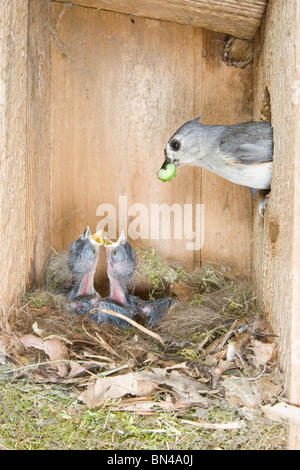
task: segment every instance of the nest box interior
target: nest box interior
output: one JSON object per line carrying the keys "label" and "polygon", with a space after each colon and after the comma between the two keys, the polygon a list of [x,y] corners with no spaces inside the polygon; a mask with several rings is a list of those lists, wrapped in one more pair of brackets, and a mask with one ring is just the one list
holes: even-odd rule
{"label": "nest box interior", "polygon": [[[128,230],[130,242],[136,247],[145,238],[165,260],[173,259],[191,268],[207,263],[218,263],[253,281],[258,301],[272,322],[274,330],[280,337],[282,363],[286,372],[292,400],[299,404],[300,385],[299,368],[300,295],[299,182],[298,79],[297,56],[299,52],[298,1],[235,0],[129,1],[84,0],[60,1],[5,1],[2,7],[2,38],[0,104],[4,118],[1,130],[1,224],[2,232],[1,255],[6,261],[2,267],[1,300],[9,305],[27,288],[32,288],[40,282],[50,247],[65,249],[88,225],[95,231],[107,208],[114,208],[116,237],[121,229]],[[226,124],[271,118],[274,131],[274,169],[271,194],[265,218],[258,215],[259,198],[253,201],[249,189],[231,183],[208,171],[197,168],[180,168],[172,182],[163,183],[155,176],[164,159],[164,147],[170,136],[186,121],[203,114],[203,124]],[[150,211],[166,203],[175,212],[177,207],[203,205],[201,249],[186,249],[187,234],[195,231],[196,216],[194,211],[186,221],[188,228],[180,239],[172,215],[170,219],[170,237],[163,237],[164,219],[154,223]],[[141,237],[130,238],[129,224],[136,223],[138,214],[143,222]],[[233,66],[229,36],[243,41]],[[100,280],[105,266],[103,261],[98,275]]]}

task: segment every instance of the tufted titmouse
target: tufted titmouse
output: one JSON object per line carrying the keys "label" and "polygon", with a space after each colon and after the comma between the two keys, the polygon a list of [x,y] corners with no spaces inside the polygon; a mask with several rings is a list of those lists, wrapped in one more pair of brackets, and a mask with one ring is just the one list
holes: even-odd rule
{"label": "tufted titmouse", "polygon": [[212,171],[226,179],[234,183],[250,187],[254,196],[257,189],[270,189],[270,185],[272,174],[273,146],[273,131],[270,122],[258,122],[242,123],[228,126],[220,125],[207,125],[201,124],[201,118],[197,118],[186,123],[178,129],[168,142],[165,148],[165,158],[162,168],[171,162],[178,166],[186,165],[203,167]]}

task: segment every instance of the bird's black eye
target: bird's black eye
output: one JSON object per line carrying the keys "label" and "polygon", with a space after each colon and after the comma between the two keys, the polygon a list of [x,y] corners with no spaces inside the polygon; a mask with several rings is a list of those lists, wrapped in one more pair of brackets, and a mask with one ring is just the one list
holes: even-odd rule
{"label": "bird's black eye", "polygon": [[178,151],[180,149],[181,145],[181,144],[178,140],[175,140],[171,141],[170,145],[171,147],[174,151]]}

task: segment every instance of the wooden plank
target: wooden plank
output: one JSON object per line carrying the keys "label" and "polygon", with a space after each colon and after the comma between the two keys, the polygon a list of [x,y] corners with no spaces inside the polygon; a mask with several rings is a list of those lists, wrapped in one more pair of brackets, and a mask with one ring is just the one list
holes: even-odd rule
{"label": "wooden plank", "polygon": [[[210,0],[131,0],[127,1],[121,0],[73,0],[72,3],[88,7],[98,8],[133,15],[151,18],[205,28],[211,30],[228,34],[245,39],[253,39],[258,28],[267,2],[267,0],[227,0],[220,1]],[[62,0],[67,3],[70,0]]]}
{"label": "wooden plank", "polygon": [[[117,236],[122,228],[130,230],[130,225],[136,218],[134,203],[146,210],[148,230],[144,236],[164,259],[172,259],[192,267],[199,263],[199,250],[186,250],[186,239],[175,239],[172,231],[170,239],[162,239],[162,234],[154,233],[165,227],[165,223],[152,222],[151,214],[155,204],[178,205],[183,212],[183,204],[190,204],[193,209],[200,201],[200,180],[195,178],[195,170],[188,168],[182,169],[171,183],[163,183],[157,179],[156,172],[162,164],[164,147],[169,137],[181,123],[193,117],[195,112],[195,103],[201,102],[201,79],[202,55],[202,29],[136,17],[133,23],[130,16],[86,8],[73,7],[57,4],[55,9],[57,20],[57,38],[52,37],[51,100],[51,242],[57,248],[67,248],[70,242],[77,237],[88,224],[94,232],[100,219],[99,206],[110,203],[116,212]],[[122,221],[122,207],[125,201],[127,205],[128,217]],[[135,247],[140,242],[131,236],[131,240]],[[103,253],[100,262],[106,270]]]}
{"label": "wooden plank", "polygon": [[[216,262],[233,268],[237,274],[241,273],[246,276],[250,276],[252,226],[251,222],[252,206],[251,194],[249,189],[232,183],[207,170],[202,170],[202,199],[205,209],[205,225],[204,246],[202,252],[202,262]],[[204,35],[202,88],[203,92],[201,110],[198,114],[204,114],[203,124],[231,124],[242,122],[252,121],[252,65],[248,66],[243,70],[228,66],[221,61],[220,54],[224,37],[223,35],[205,31]]]}
{"label": "wooden plank", "polygon": [[23,291],[25,286],[26,266],[26,256],[24,248],[26,236],[25,221],[25,203],[26,199],[25,180],[25,164],[27,149],[27,48],[28,6],[26,0],[5,0],[0,3],[0,226],[1,236],[0,251],[1,265],[0,302],[9,305],[18,301],[18,297]]}
{"label": "wooden plank", "polygon": [[37,0],[29,0],[28,65],[28,133],[27,137],[28,147],[26,162],[26,228],[27,232],[26,241],[26,263],[27,267],[26,284],[27,288],[31,289],[43,281],[43,272],[45,261],[49,253],[50,243],[50,189],[49,185],[50,165],[50,149],[49,145],[50,133],[49,97],[50,79],[50,3]]}
{"label": "wooden plank", "polygon": [[[295,151],[294,172],[294,190],[293,213],[293,232],[292,236],[293,243],[292,266],[292,271],[291,275],[293,282],[293,302],[291,312],[291,341],[290,394],[290,401],[300,407],[300,317],[299,313],[300,309],[300,91],[300,67],[300,5],[297,1],[295,19],[297,19],[296,28],[296,39],[295,43],[296,47],[295,61],[295,79],[293,87],[294,91],[293,102],[295,109],[295,120],[294,147]],[[289,435],[289,448],[300,450],[300,430],[298,422],[298,426],[291,424]]]}
{"label": "wooden plank", "polygon": [[[292,99],[294,91],[292,86],[295,74],[295,60],[293,48],[287,48],[285,44],[285,35],[287,24],[292,25],[295,13],[295,2],[291,1],[287,7],[271,1],[266,21],[263,43],[255,46],[260,56],[260,66],[263,70],[255,69],[257,73],[254,82],[265,81],[262,85],[256,86],[255,93],[255,101],[261,102],[260,96],[267,84],[271,98],[272,122],[274,130],[274,161],[271,193],[269,198],[267,211],[264,220],[257,213],[257,206],[254,210],[254,225],[256,233],[261,234],[261,238],[257,237],[256,242],[253,246],[253,273],[255,284],[259,287],[265,312],[270,315],[275,332],[280,335],[281,349],[280,355],[283,367],[287,372],[290,367],[290,327],[291,323],[290,309],[292,305],[292,256],[293,224],[294,178],[295,146],[294,148],[295,116]],[[283,67],[283,73],[278,75],[278,66]],[[259,107],[255,105],[256,113],[258,119]]]}
{"label": "wooden plank", "polygon": [[[299,86],[299,3],[295,0],[285,3],[272,0],[269,5],[261,33],[255,44],[256,55],[255,74],[255,117],[259,119],[263,93],[267,85],[271,98],[272,123],[274,130],[274,159],[272,188],[265,217],[262,221],[254,208],[254,228],[255,244],[253,244],[253,276],[259,298],[272,323],[273,330],[279,335],[279,354],[281,366],[285,373],[290,404],[300,406],[300,376],[299,372],[300,352],[300,327],[299,320],[300,298],[300,258],[299,203],[300,199],[299,186],[300,171],[299,166]],[[300,449],[300,436],[299,427],[291,425],[289,435],[289,449]],[[287,47],[291,43],[296,47]],[[277,74],[280,67],[281,73]]]}

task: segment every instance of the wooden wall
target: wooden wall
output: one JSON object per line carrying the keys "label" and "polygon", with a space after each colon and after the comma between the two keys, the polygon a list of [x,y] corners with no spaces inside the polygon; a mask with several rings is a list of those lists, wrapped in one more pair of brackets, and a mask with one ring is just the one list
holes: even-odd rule
{"label": "wooden wall", "polygon": [[[26,256],[24,249],[24,241],[26,236],[25,227],[25,207],[26,201],[25,170],[27,150],[27,59],[27,4],[26,0],[16,1],[6,0],[0,4],[0,19],[1,23],[0,32],[0,227],[1,235],[0,252],[1,266],[0,301],[9,304],[13,303],[15,299],[25,288]],[[16,243],[18,232],[21,243]]]}
{"label": "wooden wall", "polygon": [[0,4],[1,35],[0,42],[0,205],[0,227],[1,235],[0,250],[1,266],[0,301],[9,306],[18,302],[25,289],[34,287],[41,280],[45,261],[48,255],[50,246],[49,179],[49,75],[50,54],[49,3],[36,0],[6,0]]}
{"label": "wooden wall", "polygon": [[[140,202],[150,214],[151,204],[204,204],[204,244],[202,250],[185,250],[185,240],[151,240],[151,217],[148,218],[150,242],[164,258],[178,261],[191,268],[207,262],[221,263],[253,278],[258,299],[268,315],[279,338],[281,364],[286,374],[290,402],[299,406],[300,386],[300,224],[299,202],[300,198],[299,112],[300,9],[298,0],[270,0],[262,25],[255,41],[254,81],[252,65],[241,71],[226,65],[219,59],[227,21],[219,33],[203,30],[189,19],[191,10],[201,20],[199,6],[205,10],[209,2],[184,2],[187,8],[183,18],[176,16],[177,2],[172,2],[174,18],[179,24],[144,18],[146,13],[140,10],[136,12],[140,17],[98,10],[98,2],[105,6],[107,0],[80,1],[86,7],[47,0],[5,0],[0,3],[0,192],[1,267],[0,302],[9,305],[16,303],[26,288],[32,288],[42,279],[43,267],[51,245],[64,249],[89,224],[94,231],[100,218],[96,207],[107,202],[118,210],[119,196],[126,196],[128,208]],[[266,87],[270,94],[275,147],[272,189],[265,218],[259,218],[256,201],[253,209],[248,189],[236,186],[203,169],[180,168],[175,180],[165,184],[157,180],[156,171],[163,161],[163,149],[170,135],[185,121],[203,114],[205,124],[225,124],[261,118]],[[253,37],[266,1],[260,0],[255,2],[239,2],[240,8],[251,8],[255,19],[250,21],[245,37]],[[300,448],[299,428],[291,426],[290,448]],[[116,235],[123,226],[134,221],[132,212],[122,221],[117,220]],[[233,0],[222,1],[223,14],[235,4]],[[151,1],[135,3],[149,8]],[[254,82],[254,113],[252,108]],[[131,240],[136,247],[140,241]]]}
{"label": "wooden wall", "polygon": [[[251,215],[251,199],[249,190],[232,184],[206,171],[196,168],[180,168],[175,179],[170,183],[161,183],[155,175],[162,163],[164,146],[175,130],[187,120],[204,114],[203,123],[221,123],[227,124],[252,119],[252,66],[239,70],[222,63],[220,56],[224,35],[210,32],[194,27],[59,3],[55,5],[56,19],[56,35],[52,35],[51,60],[51,195],[51,241],[56,248],[66,248],[89,224],[94,231],[101,217],[95,213],[99,204],[110,203],[119,211],[119,196],[126,196],[128,208],[137,203],[144,205],[148,209],[149,241],[165,259],[171,259],[192,267],[199,265],[200,259],[232,266],[246,275],[250,275]],[[172,232],[171,240],[155,240],[151,235],[151,204],[204,204],[204,245],[202,250],[188,251],[185,247],[186,240],[175,240]],[[133,220],[129,213],[127,223]],[[137,247],[138,241],[130,240]]]}
{"label": "wooden wall", "polygon": [[[201,27],[206,29],[229,34],[236,37],[246,39],[253,39],[260,24],[263,13],[268,0],[224,0],[220,1],[204,0],[161,0],[120,0],[72,0],[73,4],[95,8],[149,18],[157,19],[169,22]],[[68,3],[68,0],[59,0],[62,2]]]}
{"label": "wooden wall", "polygon": [[[299,45],[299,23],[300,17],[299,2],[292,0],[288,2],[277,0],[270,0],[259,35],[256,39],[256,56],[254,81],[255,85],[254,118],[260,118],[266,86],[270,92],[272,120],[274,131],[274,166],[271,193],[265,218],[261,219],[254,209],[254,237],[252,265],[252,273],[258,298],[279,337],[280,358],[283,369],[286,373],[286,383],[291,402],[300,406],[300,312],[300,231],[299,220],[300,182],[299,163],[300,159],[299,148],[300,120],[299,101],[299,66],[300,62]],[[290,434],[290,448],[300,448],[300,429],[292,426]]]}
{"label": "wooden wall", "polygon": [[51,23],[51,10],[49,1],[30,0],[28,14],[28,61],[27,68],[28,72],[27,87],[28,106],[27,117],[27,147],[26,170],[26,206],[25,210],[26,216],[26,254],[27,258],[26,277],[26,287],[31,289],[43,283],[43,275],[45,263],[49,255],[50,243],[50,106],[50,45]]}

